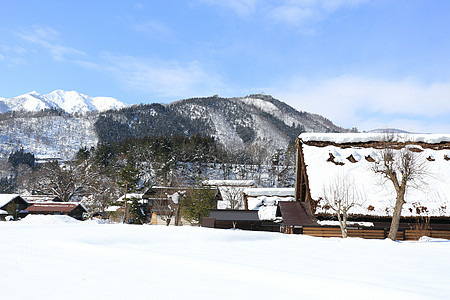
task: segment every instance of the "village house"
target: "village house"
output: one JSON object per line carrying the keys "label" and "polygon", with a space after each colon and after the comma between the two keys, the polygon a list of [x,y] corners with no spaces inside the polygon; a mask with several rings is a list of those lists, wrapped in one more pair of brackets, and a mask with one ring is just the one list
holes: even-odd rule
{"label": "village house", "polygon": [[85,219],[87,216],[87,211],[86,207],[82,204],[78,202],[39,202],[33,204],[24,210],[28,214],[51,215],[67,215],[76,219],[81,220]]}
{"label": "village house", "polygon": [[29,206],[29,203],[25,200],[18,194],[0,194],[0,220],[4,221],[8,219],[8,217],[15,219],[17,219],[25,216],[27,214],[23,210]]}
{"label": "village house", "polygon": [[221,198],[217,201],[217,209],[245,209],[245,206],[243,196],[243,191],[248,188],[255,186],[255,180],[206,180],[202,182],[202,186],[208,186],[212,188],[216,188],[219,190]]}
{"label": "village house", "polygon": [[233,210],[229,209],[221,210],[211,210],[209,216],[203,219],[203,226],[213,228],[235,228],[249,230],[257,230],[294,233],[300,233],[299,230],[303,225],[315,225],[314,218],[308,212],[300,202],[295,202],[295,188],[248,188],[243,190],[243,195],[245,210]]}
{"label": "village house", "polygon": [[47,202],[62,202],[62,201],[58,196],[54,195],[22,195],[20,196],[30,204],[34,203]]}
{"label": "village house", "polygon": [[[396,193],[391,182],[384,180],[381,175],[375,173],[373,166],[380,162],[382,156],[380,152],[387,144],[385,133],[303,133],[297,140],[297,154],[295,199],[301,203],[314,215],[321,221],[336,220],[334,212],[327,201],[326,189],[338,178],[342,178],[353,186],[357,192],[355,198],[355,204],[349,211],[349,220],[366,222],[364,226],[389,228],[396,197]],[[424,134],[394,134],[388,144],[394,153],[406,148],[415,153],[425,169],[420,185],[411,187],[407,190],[406,201],[402,208],[400,228],[403,228],[403,234],[420,218],[430,218],[431,229],[450,229],[450,135]],[[333,224],[324,222],[321,224]]]}

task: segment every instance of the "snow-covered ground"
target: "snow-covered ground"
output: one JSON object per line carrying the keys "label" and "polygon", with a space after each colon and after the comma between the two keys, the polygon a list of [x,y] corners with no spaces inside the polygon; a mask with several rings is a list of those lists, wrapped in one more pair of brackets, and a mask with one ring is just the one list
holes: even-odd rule
{"label": "snow-covered ground", "polygon": [[0,222],[1,237],[0,252],[2,259],[0,278],[3,299],[225,299],[444,299],[450,297],[450,240],[432,240],[420,242],[393,242],[389,240],[377,240],[322,238],[274,233],[224,230],[188,227],[178,227],[98,224],[94,222],[80,222],[60,216],[31,216],[19,222]]}

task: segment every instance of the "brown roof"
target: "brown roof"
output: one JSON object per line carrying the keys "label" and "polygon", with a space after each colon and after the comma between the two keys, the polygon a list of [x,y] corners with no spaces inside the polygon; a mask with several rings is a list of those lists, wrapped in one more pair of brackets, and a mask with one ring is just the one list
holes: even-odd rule
{"label": "brown roof", "polygon": [[76,208],[79,204],[73,203],[36,203],[27,208],[26,211],[31,212],[69,212]]}
{"label": "brown roof", "polygon": [[279,204],[284,224],[288,226],[297,226],[314,225],[316,224],[307,213],[304,207],[297,200],[296,202],[280,201]]}

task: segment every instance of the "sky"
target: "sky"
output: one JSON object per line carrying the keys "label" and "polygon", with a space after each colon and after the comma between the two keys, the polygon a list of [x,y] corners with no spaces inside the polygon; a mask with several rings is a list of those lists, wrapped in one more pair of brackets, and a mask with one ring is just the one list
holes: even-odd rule
{"label": "sky", "polygon": [[149,103],[168,103],[182,99],[215,95],[235,97],[261,93],[269,94],[299,110],[320,114],[346,128],[357,127],[360,131],[378,128],[396,128],[417,132],[449,133],[450,127],[450,0],[236,0],[94,1],[32,1],[16,0],[0,2],[0,97],[9,98],[33,91],[45,94],[57,89],[72,90],[91,96],[107,96],[116,98],[128,104]]}

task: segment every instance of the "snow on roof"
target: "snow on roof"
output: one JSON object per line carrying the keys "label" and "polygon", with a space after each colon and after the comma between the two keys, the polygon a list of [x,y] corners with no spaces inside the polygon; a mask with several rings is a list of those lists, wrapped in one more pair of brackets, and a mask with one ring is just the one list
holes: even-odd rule
{"label": "snow on roof", "polygon": [[[378,150],[364,147],[354,147],[342,148],[331,145],[321,147],[304,144],[303,149],[304,162],[306,167],[311,198],[317,200],[324,198],[324,188],[329,187],[331,182],[337,177],[343,177],[354,182],[359,194],[357,201],[358,205],[350,209],[349,214],[373,216],[391,216],[394,208],[396,194],[391,182],[382,182],[381,175],[375,174],[371,167],[379,159]],[[423,179],[429,184],[423,185],[420,189],[408,188],[406,196],[406,202],[403,206],[402,216],[450,216],[450,160],[447,160],[450,150],[438,150],[414,146],[422,150],[418,156],[424,160],[430,175]],[[327,208],[325,201],[320,200],[315,213],[332,214],[331,209]],[[343,164],[337,164],[329,161],[330,153],[339,158]],[[362,157],[353,162],[348,159],[350,155]],[[434,157],[434,161],[427,161],[429,156]],[[348,141],[351,139],[336,139],[340,141]],[[368,156],[372,157],[373,161],[367,160]],[[327,134],[322,137],[331,136]]]}
{"label": "snow on roof", "polygon": [[[386,133],[381,133],[371,132],[369,133],[302,133],[299,137],[299,139],[305,142],[313,141],[324,142],[332,142],[340,144],[345,143],[370,142],[383,141],[386,139]],[[450,142],[450,134],[424,134],[402,133],[393,133],[392,136],[393,140],[397,142],[422,142],[426,143],[435,144],[443,142]],[[390,133],[387,134],[391,137]]]}
{"label": "snow on roof", "polygon": [[142,199],[143,195],[142,193],[129,193],[127,194],[122,196],[116,201],[121,202],[125,201],[124,200],[124,198],[129,199],[135,198],[138,199]]}
{"label": "snow on roof", "polygon": [[203,185],[218,186],[253,186],[255,185],[255,181],[253,180],[206,180],[202,182]]}
{"label": "snow on roof", "polygon": [[121,206],[110,206],[106,208],[105,211],[108,212],[115,212],[121,208]]}
{"label": "snow on roof", "polygon": [[55,199],[59,199],[58,196],[54,195],[25,195],[27,196],[22,195],[22,198],[28,202],[28,203],[41,202],[45,202],[54,201]]}
{"label": "snow on roof", "polygon": [[252,197],[247,199],[248,205],[248,209],[251,210],[258,210],[266,206],[274,206],[276,207],[280,201],[295,201],[295,200],[294,196],[285,197],[273,196],[260,196],[256,197]]}
{"label": "snow on roof", "polygon": [[262,206],[264,207],[260,207],[258,211],[258,216],[260,220],[276,220],[277,218],[276,216],[277,206]]}
{"label": "snow on roof", "polygon": [[15,198],[21,196],[18,194],[0,194],[0,208],[4,206],[14,199]]}
{"label": "snow on roof", "polygon": [[295,195],[295,188],[246,188],[248,189],[244,189],[243,193],[248,196],[250,197],[267,196],[272,196],[287,197],[291,196],[294,197]]}

